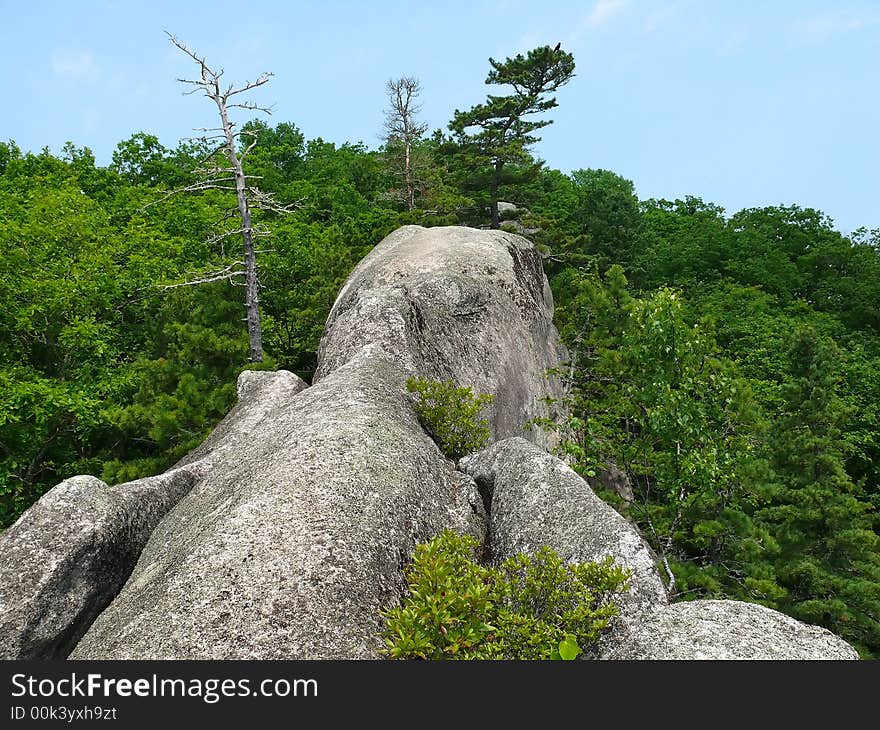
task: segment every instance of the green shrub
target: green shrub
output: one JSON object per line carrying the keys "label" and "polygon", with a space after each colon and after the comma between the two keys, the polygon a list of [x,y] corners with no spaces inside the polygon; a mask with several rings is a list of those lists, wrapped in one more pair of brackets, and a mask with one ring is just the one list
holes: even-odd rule
{"label": "green shrub", "polygon": [[481,449],[485,446],[491,434],[486,419],[476,419],[482,408],[494,400],[494,396],[489,394],[474,396],[471,387],[457,387],[453,381],[432,381],[420,378],[410,378],[407,382],[407,390],[417,395],[415,406],[419,421],[441,450],[449,458],[455,460]]}
{"label": "green shrub", "polygon": [[387,623],[384,635],[386,656],[402,659],[573,659],[597,638],[619,611],[613,599],[625,589],[629,573],[610,562],[567,564],[551,549],[544,546],[534,557],[521,554],[507,560],[498,567],[481,566],[473,558],[477,540],[448,530],[416,548],[413,562],[407,572],[409,591],[401,605],[382,612]]}

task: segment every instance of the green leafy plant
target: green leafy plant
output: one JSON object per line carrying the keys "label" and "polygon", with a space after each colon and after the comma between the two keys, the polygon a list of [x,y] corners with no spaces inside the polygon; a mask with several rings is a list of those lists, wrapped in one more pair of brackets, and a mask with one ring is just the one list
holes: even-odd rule
{"label": "green leafy plant", "polygon": [[474,558],[477,540],[448,530],[416,547],[413,562],[407,573],[409,591],[402,604],[382,612],[386,621],[384,654],[394,659],[574,659],[599,637],[619,610],[614,600],[626,587],[629,574],[609,559],[602,563],[567,564],[549,547],[542,548],[533,556],[521,554],[507,560],[497,567],[482,566]]}
{"label": "green leafy plant", "polygon": [[447,457],[456,460],[485,446],[491,434],[487,419],[477,417],[484,406],[493,402],[494,396],[490,394],[475,396],[470,387],[457,387],[453,381],[435,381],[412,377],[407,382],[407,390],[416,394],[415,408],[421,424]]}
{"label": "green leafy plant", "polygon": [[572,635],[566,635],[565,639],[561,641],[557,649],[552,658],[562,660],[574,660],[582,653],[580,648],[577,643],[576,638]]}

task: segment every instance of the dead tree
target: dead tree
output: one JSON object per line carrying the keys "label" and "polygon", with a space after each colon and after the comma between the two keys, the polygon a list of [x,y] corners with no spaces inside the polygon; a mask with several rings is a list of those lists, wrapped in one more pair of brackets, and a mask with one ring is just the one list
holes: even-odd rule
{"label": "dead tree", "polygon": [[418,122],[416,116],[422,107],[415,102],[422,89],[419,82],[415,77],[401,77],[395,80],[389,80],[386,85],[389,106],[386,110],[384,129],[385,133],[386,149],[391,159],[396,173],[403,179],[403,194],[408,210],[413,211],[418,187],[417,170],[419,166],[414,159],[414,145],[427,129],[427,124]]}
{"label": "dead tree", "polygon": [[[234,218],[237,224],[232,228],[226,228],[212,238],[211,242],[222,241],[229,237],[240,235],[243,249],[243,257],[220,270],[201,274],[196,278],[162,288],[169,288],[224,280],[244,286],[247,328],[249,337],[249,362],[263,361],[262,336],[259,303],[259,286],[255,238],[270,235],[266,228],[255,225],[252,219],[252,210],[258,209],[284,213],[290,212],[296,204],[284,205],[278,202],[271,193],[265,193],[252,183],[257,177],[244,174],[243,162],[257,143],[256,133],[236,130],[236,123],[229,118],[230,109],[243,109],[271,114],[271,109],[248,101],[238,101],[239,95],[257,88],[266,83],[273,74],[266,72],[252,82],[246,82],[240,87],[220,85],[223,70],[215,71],[207,65],[206,61],[173,35],[165,31],[172,43],[200,66],[200,78],[177,80],[193,87],[184,94],[201,93],[215,103],[220,119],[220,127],[198,129],[206,134],[199,138],[214,148],[202,161],[196,172],[199,178],[197,182],[167,194],[162,200],[177,193],[211,190],[227,191],[235,194],[236,206],[226,213],[223,220]],[[241,145],[245,136],[246,146]]]}

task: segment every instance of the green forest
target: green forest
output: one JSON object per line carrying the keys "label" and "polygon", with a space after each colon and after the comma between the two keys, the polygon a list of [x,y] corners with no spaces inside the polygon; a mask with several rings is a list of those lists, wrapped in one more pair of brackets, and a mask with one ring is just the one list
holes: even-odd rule
{"label": "green forest", "polygon": [[836,632],[868,658],[880,656],[880,231],[862,229],[844,236],[821,211],[794,205],[728,211],[699,197],[639,200],[632,182],[609,170],[581,169],[567,173],[546,167],[533,151],[554,100],[548,96],[574,72],[571,56],[546,49],[493,65],[486,83],[511,85],[513,92],[452,115],[448,127],[431,132],[417,120],[419,85],[413,78],[388,83],[389,123],[383,145],[306,139],[294,122],[248,121],[247,173],[290,210],[256,209],[257,250],[264,359],[250,363],[242,288],[234,278],[187,286],[225,269],[240,256],[238,240],[221,234],[231,204],[228,190],[207,188],[190,194],[169,194],[190,184],[211,149],[204,141],[168,142],[142,131],[119,143],[108,166],[97,165],[91,150],[68,143],[60,154],[23,152],[12,140],[0,143],[0,479],[0,527],[8,526],[45,491],[69,476],[88,473],[114,484],[161,472],[201,442],[234,403],[236,375],[246,368],[288,369],[310,382],[325,319],[346,276],[377,242],[400,225],[500,227],[526,236],[539,245],[555,299],[556,322],[572,358],[559,371],[568,384],[568,423],[552,425],[565,435],[562,449],[605,499],[636,523],[658,556],[675,600],[725,597],[756,602]]}

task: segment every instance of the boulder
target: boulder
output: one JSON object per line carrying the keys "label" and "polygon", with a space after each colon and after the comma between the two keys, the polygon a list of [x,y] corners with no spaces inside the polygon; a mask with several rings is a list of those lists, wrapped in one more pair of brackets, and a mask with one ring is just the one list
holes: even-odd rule
{"label": "boulder", "polygon": [[519,209],[517,205],[506,201],[498,201],[497,204],[498,213],[501,218],[512,217],[519,213]]}
{"label": "boulder", "polygon": [[728,600],[699,600],[666,605],[648,617],[608,651],[603,658],[621,660],[687,660],[708,659],[731,660],[841,660],[858,659],[858,653],[845,641],[826,629],[806,624],[761,605]]}
{"label": "boulder", "polygon": [[0,659],[64,659],[101,610],[110,603],[127,579],[152,531],[161,518],[198,480],[198,467],[187,467],[112,488],[93,476],[76,476],[64,481],[49,491],[0,536],[0,553],[5,557],[0,566]]}
{"label": "boulder", "polygon": [[320,347],[315,382],[319,382],[351,359],[365,344],[378,343],[407,373],[431,379],[449,380],[495,396],[494,403],[486,410],[494,439],[522,436],[547,448],[555,443],[555,435],[525,425],[534,417],[558,417],[557,409],[545,399],[560,399],[563,394],[560,378],[547,374],[568,357],[553,323],[553,300],[538,251],[530,241],[510,233],[460,227],[426,228],[406,225],[386,237],[351,273],[331,311]]}
{"label": "boulder", "polygon": [[277,405],[307,386],[290,372],[243,372],[238,380],[238,403],[202,445],[167,473],[111,487],[93,476],[74,476],[51,489],[0,537],[0,552],[8,558],[0,566],[0,659],[57,659],[66,657],[101,611],[111,602],[128,579],[148,539],[163,516],[223,457],[236,460],[235,451],[249,449],[248,434]]}
{"label": "boulder", "polygon": [[656,558],[635,527],[595,494],[584,479],[562,461],[521,438],[511,438],[496,443],[483,451],[460,460],[458,467],[475,479],[486,502],[490,505],[489,548],[493,560],[500,561],[521,552],[532,554],[542,546],[550,546],[567,562],[597,562],[611,556],[618,565],[631,571],[630,588],[621,598],[619,626],[615,636],[667,602],[667,595],[656,565]]}
{"label": "boulder", "polygon": [[457,471],[421,429],[405,387],[406,373],[376,345],[368,346],[313,386],[280,402],[251,430],[246,447],[215,461],[206,477],[171,511],[153,533],[129,581],[109,607],[97,619],[70,656],[77,659],[338,659],[378,658],[382,622],[380,610],[398,601],[404,590],[403,568],[417,544],[448,527],[484,539],[485,513],[473,480]]}

